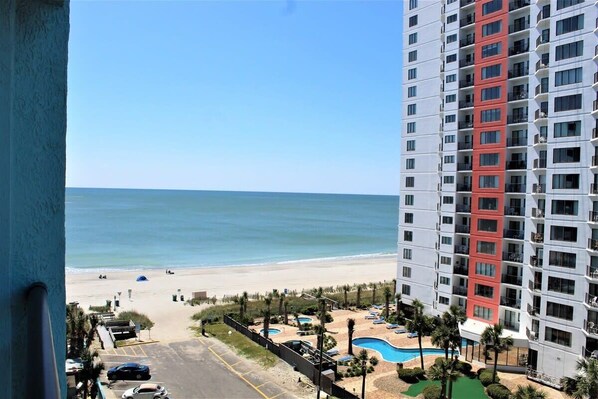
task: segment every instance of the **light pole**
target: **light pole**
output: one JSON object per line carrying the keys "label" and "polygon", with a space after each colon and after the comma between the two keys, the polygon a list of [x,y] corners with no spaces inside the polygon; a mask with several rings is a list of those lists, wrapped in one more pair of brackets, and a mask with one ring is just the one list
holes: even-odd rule
{"label": "light pole", "polygon": [[365,399],[365,391],[366,373],[367,359],[363,358],[361,361],[362,371],[362,378],[363,376],[362,385],[362,399]]}
{"label": "light pole", "polygon": [[324,331],[324,327],[322,325],[320,328],[319,351],[319,367],[318,382],[317,399],[320,399],[321,385],[322,374],[323,352]]}

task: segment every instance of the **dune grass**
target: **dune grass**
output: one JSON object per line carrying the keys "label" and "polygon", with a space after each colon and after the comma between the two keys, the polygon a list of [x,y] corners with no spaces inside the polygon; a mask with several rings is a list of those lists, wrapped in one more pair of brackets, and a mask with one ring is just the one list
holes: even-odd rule
{"label": "dune grass", "polygon": [[[488,396],[484,393],[484,388],[478,378],[465,376],[458,379],[453,385],[453,398],[482,399],[488,399]],[[432,384],[440,386],[440,381],[428,380],[424,380],[410,386],[408,390],[402,393],[407,396],[414,397],[421,394],[424,388]]]}

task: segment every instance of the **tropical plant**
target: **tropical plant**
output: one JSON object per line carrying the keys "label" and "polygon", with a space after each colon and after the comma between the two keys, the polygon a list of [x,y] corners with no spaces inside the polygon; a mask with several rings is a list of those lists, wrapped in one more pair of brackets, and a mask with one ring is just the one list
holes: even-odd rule
{"label": "tropical plant", "polygon": [[344,308],[347,309],[348,307],[348,293],[350,289],[350,287],[349,285],[345,285],[341,288],[343,289],[344,297]]}
{"label": "tropical plant", "polygon": [[77,377],[83,384],[83,398],[87,399],[91,391],[91,398],[95,398],[98,390],[97,383],[99,377],[104,367],[103,363],[96,360],[99,356],[97,351],[90,351],[86,348],[81,353],[81,357],[83,368],[78,372]]}
{"label": "tropical plant", "polygon": [[493,326],[489,326],[483,331],[480,339],[480,343],[486,346],[486,351],[491,350],[494,352],[494,365],[492,383],[496,382],[497,367],[499,354],[513,346],[513,337],[502,337],[503,331],[503,326],[499,324],[494,324]]}
{"label": "tropical plant", "polygon": [[440,399],[446,399],[446,391],[448,376],[451,370],[451,364],[448,360],[444,359],[440,359],[441,361],[434,362],[436,363],[430,367],[426,373],[429,378],[433,380],[438,380],[441,382]]}
{"label": "tropical plant", "polygon": [[242,296],[238,298],[240,320],[242,323],[245,317],[245,307],[246,301],[245,297]]}
{"label": "tropical plant", "polygon": [[263,334],[265,338],[269,338],[269,329],[271,313],[271,305],[273,297],[272,293],[268,293],[264,299],[264,304],[265,302],[266,307],[264,311]]}
{"label": "tropical plant", "polygon": [[398,319],[402,318],[401,317],[401,300],[402,298],[401,293],[397,293],[395,294],[396,306],[396,314]]}
{"label": "tropical plant", "polygon": [[282,315],[283,313],[283,307],[286,296],[284,293],[280,293],[278,299],[279,299],[278,310],[278,315]]}
{"label": "tropical plant", "polygon": [[136,325],[138,324],[142,330],[149,330],[154,326],[154,322],[147,316],[134,310],[129,311],[124,311],[120,313],[117,318],[120,320],[129,320],[133,321]]}
{"label": "tropical plant", "polygon": [[367,351],[368,350],[362,349],[358,354],[356,359],[360,362],[362,371],[362,378],[363,376],[362,385],[362,399],[366,398],[365,397],[365,386],[367,370],[366,369],[366,364],[369,359],[369,355]]}
{"label": "tropical plant", "polygon": [[244,299],[243,304],[243,311],[245,315],[247,312],[247,305],[249,300],[249,296],[247,291],[244,291],[242,294],[242,298]]}
{"label": "tropical plant", "polygon": [[[460,307],[456,305],[451,305],[448,311],[443,313],[442,318],[443,323],[447,326],[450,332],[449,343],[449,347],[451,350],[453,356],[455,350],[460,347],[461,342],[461,338],[459,330],[459,325],[465,322],[467,318],[465,311]],[[448,359],[448,349],[444,349],[447,350],[445,354]]]}
{"label": "tropical plant", "polygon": [[78,357],[84,348],[84,343],[88,333],[88,322],[87,317],[81,308],[75,304],[69,304],[66,309],[67,353],[67,357]]}
{"label": "tropical plant", "polygon": [[578,360],[576,368],[577,368],[578,374],[575,378],[569,378],[565,379],[564,389],[567,394],[575,399],[598,399],[598,360],[592,358],[586,359]]}
{"label": "tropical plant", "polygon": [[397,292],[397,279],[395,278],[393,279],[392,280],[393,288],[392,290],[393,294]]}
{"label": "tropical plant", "polygon": [[289,303],[288,299],[285,299],[283,304],[284,320],[284,324],[288,325],[288,307]]}
{"label": "tropical plant", "polygon": [[530,384],[526,385],[527,386],[518,385],[516,390],[513,394],[512,399],[546,399],[547,395],[545,391],[540,390]]}
{"label": "tropical plant", "polygon": [[442,323],[433,330],[431,337],[431,343],[436,346],[445,350],[445,359],[448,360],[449,350],[451,343],[451,330],[446,324]]}
{"label": "tropical plant", "polygon": [[371,287],[372,289],[372,303],[373,305],[376,304],[376,293],[377,285],[376,283],[372,283]]}
{"label": "tropical plant", "polygon": [[348,351],[349,355],[353,355],[353,349],[352,338],[355,331],[354,327],[356,323],[354,318],[349,318],[347,319],[348,339]]}
{"label": "tropical plant", "polygon": [[413,311],[413,319],[408,321],[406,325],[407,330],[411,332],[416,332],[417,336],[420,354],[421,368],[424,369],[424,363],[422,343],[422,338],[425,334],[429,333],[431,326],[431,321],[429,317],[423,314],[423,310],[424,306],[418,299],[414,299],[412,303]]}
{"label": "tropical plant", "polygon": [[361,295],[363,287],[361,284],[358,284],[357,286],[356,303],[357,308],[359,308],[361,305]]}
{"label": "tropical plant", "polygon": [[388,319],[389,317],[389,313],[390,299],[392,298],[393,294],[390,287],[389,286],[385,286],[383,292],[384,297],[385,301],[385,318]]}

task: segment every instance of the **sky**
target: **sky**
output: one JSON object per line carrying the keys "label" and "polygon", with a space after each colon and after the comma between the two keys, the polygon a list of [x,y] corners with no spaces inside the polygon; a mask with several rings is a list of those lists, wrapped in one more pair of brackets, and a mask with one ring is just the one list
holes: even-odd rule
{"label": "sky", "polygon": [[67,151],[67,187],[95,187],[382,194],[396,195],[399,191],[402,1],[96,1],[72,0],[69,60]]}

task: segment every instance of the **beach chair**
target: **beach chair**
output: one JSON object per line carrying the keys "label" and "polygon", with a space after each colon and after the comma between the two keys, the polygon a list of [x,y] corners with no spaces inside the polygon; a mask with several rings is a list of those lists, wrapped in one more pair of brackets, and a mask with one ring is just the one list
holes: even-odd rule
{"label": "beach chair", "polygon": [[350,361],[354,358],[353,357],[352,355],[347,355],[345,356],[344,356],[338,359],[338,361],[343,362]]}
{"label": "beach chair", "polygon": [[378,316],[377,315],[373,315],[369,314],[371,315],[367,315],[366,314],[365,319],[371,320],[374,320],[378,318]]}
{"label": "beach chair", "polygon": [[386,328],[389,329],[395,329],[399,327],[399,325],[397,324],[387,324]]}
{"label": "beach chair", "polygon": [[301,336],[309,335],[310,332],[308,331],[298,330],[297,333],[300,337]]}
{"label": "beach chair", "polygon": [[374,319],[373,324],[384,324],[385,322],[383,318],[375,320]]}
{"label": "beach chair", "polygon": [[418,333],[416,332],[412,332],[408,334],[407,337],[410,338],[414,338],[418,337]]}
{"label": "beach chair", "polygon": [[405,328],[400,328],[394,331],[396,335],[397,334],[403,334],[407,332]]}
{"label": "beach chair", "polygon": [[326,354],[330,356],[334,356],[339,355],[340,352],[339,351],[336,347],[325,352]]}

